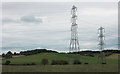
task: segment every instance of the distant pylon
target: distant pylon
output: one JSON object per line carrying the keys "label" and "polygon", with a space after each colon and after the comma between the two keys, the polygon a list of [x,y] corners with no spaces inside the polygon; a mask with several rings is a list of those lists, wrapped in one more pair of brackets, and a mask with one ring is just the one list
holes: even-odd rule
{"label": "distant pylon", "polygon": [[77,7],[73,5],[71,11],[71,16],[72,14],[71,19],[71,25],[72,23],[71,28],[71,36],[70,45],[69,52],[78,52],[79,51],[79,47],[78,34],[77,29],[78,31],[78,25],[76,23],[77,17],[76,13],[77,9]]}
{"label": "distant pylon", "polygon": [[106,62],[104,60],[104,56],[102,51],[104,50],[104,46],[105,42],[104,44],[105,37],[104,32],[105,34],[105,29],[102,27],[101,26],[98,30],[98,35],[99,41],[98,46],[100,51],[100,55],[99,58],[101,59],[101,63]]}

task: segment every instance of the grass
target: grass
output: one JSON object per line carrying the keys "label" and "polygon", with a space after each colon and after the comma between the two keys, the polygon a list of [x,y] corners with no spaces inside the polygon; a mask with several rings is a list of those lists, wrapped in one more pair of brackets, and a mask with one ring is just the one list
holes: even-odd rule
{"label": "grass", "polygon": [[[72,65],[73,61],[73,60],[78,59],[83,63],[88,62],[90,64],[99,64],[100,63],[98,58],[96,57],[82,56],[81,56],[77,54],[67,54],[53,53],[39,53],[41,54],[37,54],[28,56],[24,56],[16,58],[7,59],[3,60],[3,62],[4,64],[6,60],[10,60],[11,62],[11,64],[21,64],[32,63],[33,62],[37,64],[37,65],[41,65],[41,61],[44,57],[45,58],[49,60],[49,65],[50,65],[52,60],[64,60],[70,62],[68,63]],[[106,62],[109,64],[117,64],[118,63],[118,59],[116,59],[106,58]]]}
{"label": "grass", "polygon": [[112,59],[119,59],[118,56],[120,56],[120,54],[115,54],[111,55],[105,58]]}
{"label": "grass", "polygon": [[[34,62],[34,63],[38,65],[26,66],[21,66],[23,65],[19,66],[7,65],[3,65],[2,69],[4,73],[5,72],[118,72],[118,59],[116,59],[116,56],[118,55],[113,55],[109,56],[113,58],[110,58],[106,57],[106,60],[107,64],[100,64],[100,62],[98,61],[100,61],[97,57],[81,56],[77,54],[68,54],[60,53],[62,54],[58,53],[41,53],[39,54],[32,55],[28,56],[24,56],[15,58],[8,59],[4,59],[2,63],[5,63],[6,60],[10,60],[11,62],[11,64],[25,64]],[[69,62],[69,65],[50,65],[52,60],[64,60]],[[49,60],[49,64],[44,66],[45,65],[41,65],[41,61],[44,57],[45,58]],[[77,59],[81,60],[82,64],[81,64],[79,65],[74,65],[72,64],[75,59]],[[83,64],[84,63],[86,62],[90,63],[86,65],[87,64]]]}
{"label": "grass", "polygon": [[113,64],[108,65],[110,64],[103,65],[99,64],[96,65],[92,64],[85,65],[84,64],[80,65],[44,65],[46,66],[42,65],[28,66],[3,66],[2,70],[3,69],[2,71],[5,72],[118,72],[118,66]]}

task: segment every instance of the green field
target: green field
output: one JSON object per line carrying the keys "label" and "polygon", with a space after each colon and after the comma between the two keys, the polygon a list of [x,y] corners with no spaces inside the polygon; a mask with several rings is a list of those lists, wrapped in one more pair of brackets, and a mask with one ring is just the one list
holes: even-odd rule
{"label": "green field", "polygon": [[[3,72],[22,72],[20,71],[26,72],[30,71],[31,72],[117,72],[118,70],[118,59],[116,59],[106,58],[106,60],[107,64],[100,64],[100,60],[96,57],[82,56],[81,56],[77,54],[72,54],[56,53],[39,53],[41,54],[37,54],[28,56],[24,56],[16,58],[6,59],[3,60],[3,64],[4,64],[6,60],[10,60],[11,62],[11,64],[25,64],[34,62],[34,63],[38,65],[28,66],[17,66],[7,65],[9,66],[5,65],[3,67]],[[64,60],[69,62],[69,65],[50,65],[52,60]],[[41,60],[44,58],[48,59],[49,63],[49,64],[44,66],[44,65],[41,64]],[[81,60],[82,64],[78,65],[74,65],[72,64],[75,59],[77,59]],[[83,63],[87,62],[90,64],[85,64]]]}
{"label": "green field", "polygon": [[118,72],[118,67],[115,63],[115,66],[114,64],[108,65],[109,64],[103,65],[99,64],[95,65],[94,64],[90,65],[91,64],[86,65],[82,64],[83,65],[44,65],[46,66],[42,65],[30,66],[3,66],[3,72]]}
{"label": "green field", "polygon": [[[49,60],[49,64],[50,64],[52,60],[65,60],[69,62],[69,64],[72,64],[73,62],[73,60],[78,59],[82,62],[82,63],[87,62],[90,64],[99,64],[100,62],[100,60],[96,57],[82,56],[81,56],[77,54],[64,54],[60,53],[62,54],[58,53],[39,53],[41,54],[37,54],[28,56],[17,57],[19,58],[14,58],[3,60],[3,64],[6,60],[10,60],[11,62],[11,64],[21,64],[32,63],[33,62],[37,64],[37,65],[41,65],[41,61],[44,57],[45,58]],[[116,59],[111,59],[107,58],[106,61],[108,64],[117,64],[118,62],[118,60]]]}

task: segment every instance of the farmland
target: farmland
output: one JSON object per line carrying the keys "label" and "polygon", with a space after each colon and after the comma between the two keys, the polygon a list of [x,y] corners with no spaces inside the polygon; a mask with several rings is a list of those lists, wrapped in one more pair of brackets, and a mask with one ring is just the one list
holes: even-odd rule
{"label": "farmland", "polygon": [[[118,53],[117,55],[113,55],[109,56],[113,58],[112,59],[108,57],[106,57],[105,62],[106,60],[107,64],[102,64],[100,63],[100,59],[99,59],[96,57],[85,56],[81,56],[77,54],[73,54],[57,53],[39,53],[41,54],[36,54],[28,56],[23,56],[15,58],[7,59],[5,59],[3,60],[3,64],[4,64],[6,60],[12,61],[11,62],[11,64],[22,64],[33,63],[33,62],[37,65],[32,65],[28,66],[30,65],[25,66],[21,65],[19,66],[7,65],[3,65],[3,73],[4,72],[29,72],[27,71],[34,72],[117,72],[118,70],[118,59],[116,59],[116,56],[118,56]],[[69,62],[69,64],[67,65],[51,65],[52,60],[64,60]],[[78,59],[83,63],[79,65],[73,65],[73,61],[76,59]],[[42,65],[41,63],[41,60],[45,58],[49,60],[47,61],[50,62],[46,65]],[[83,64],[87,62],[89,64]]]}

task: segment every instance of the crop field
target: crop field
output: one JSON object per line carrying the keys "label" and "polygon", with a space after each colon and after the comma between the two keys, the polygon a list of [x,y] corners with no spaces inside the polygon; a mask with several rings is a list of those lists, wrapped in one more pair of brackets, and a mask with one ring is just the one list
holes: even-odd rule
{"label": "crop field", "polygon": [[[27,66],[29,65],[25,66],[21,65],[17,66],[13,65],[3,65],[3,72],[117,72],[118,70],[118,59],[115,57],[119,55],[118,54],[116,55],[112,55],[114,56],[111,55],[112,58],[107,57],[106,56],[105,62],[106,60],[107,64],[102,64],[100,63],[100,59],[99,59],[96,57],[85,56],[81,56],[77,54],[72,54],[56,53],[39,53],[41,54],[37,54],[28,56],[23,56],[15,58],[8,59],[4,59],[2,63],[4,64],[6,60],[12,61],[11,62],[11,64],[22,64],[33,63],[33,62],[37,65],[31,65]],[[64,60],[68,62],[70,63],[67,65],[51,65],[51,61],[53,60]],[[45,58],[48,59],[49,63],[47,65],[43,65],[41,64],[41,60]],[[79,65],[73,65],[73,61],[76,59],[78,59],[83,63]],[[89,64],[84,64],[86,62]]]}

